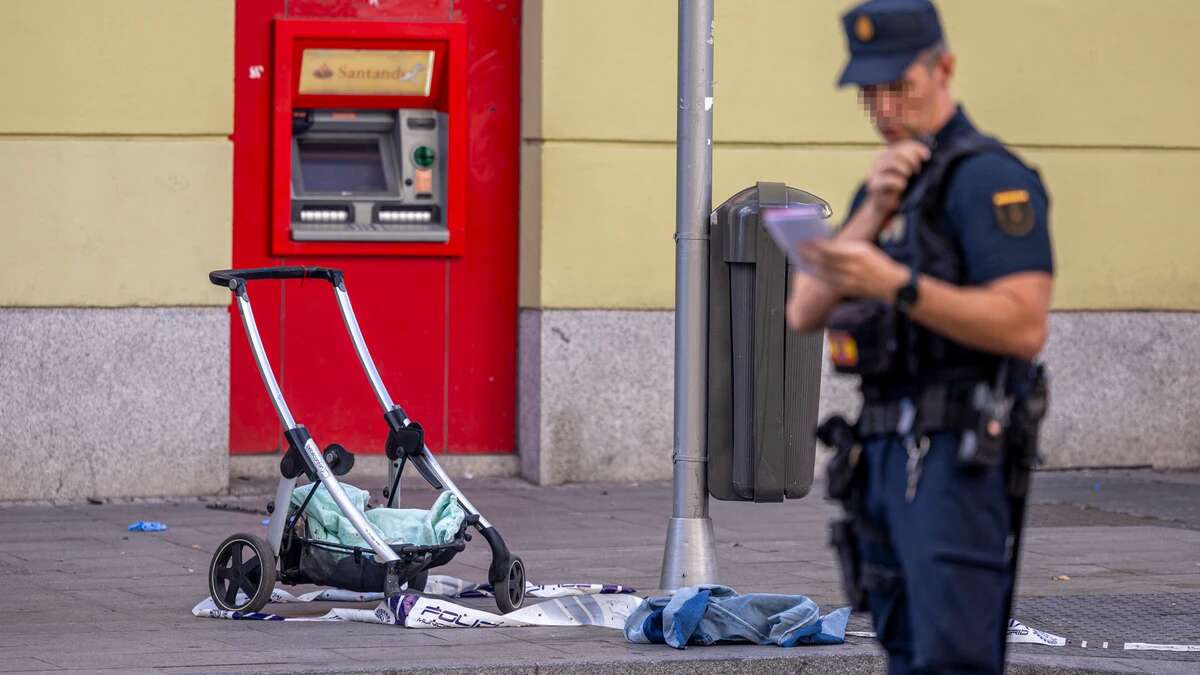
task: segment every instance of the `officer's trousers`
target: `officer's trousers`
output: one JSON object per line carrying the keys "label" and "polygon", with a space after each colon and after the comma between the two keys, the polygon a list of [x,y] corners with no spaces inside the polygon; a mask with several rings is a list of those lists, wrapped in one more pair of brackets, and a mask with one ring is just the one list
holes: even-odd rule
{"label": "officer's trousers", "polygon": [[868,472],[865,508],[868,527],[860,543],[871,611],[879,640],[889,654],[889,673],[1002,673],[1002,642],[1008,621],[1004,614],[1007,593],[1013,581],[1007,565],[1007,549],[1011,526],[1002,468],[961,470],[956,464],[958,433],[934,433],[922,467],[915,497],[910,503],[906,498],[908,452],[901,437],[890,436],[868,441],[863,447]]}

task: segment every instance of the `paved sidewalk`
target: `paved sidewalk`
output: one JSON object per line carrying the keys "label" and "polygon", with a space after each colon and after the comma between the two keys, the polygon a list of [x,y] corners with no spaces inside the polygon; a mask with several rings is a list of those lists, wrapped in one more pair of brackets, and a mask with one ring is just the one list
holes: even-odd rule
{"label": "paved sidewalk", "polygon": [[[871,640],[853,639],[839,647],[795,648],[725,646],[677,651],[661,646],[630,646],[617,631],[597,628],[539,628],[424,631],[366,624],[292,624],[194,619],[188,610],[207,593],[204,579],[211,551],[224,537],[237,531],[262,532],[261,515],[209,509],[210,500],[146,501],[100,504],[0,506],[0,672],[93,670],[111,672],[384,672],[647,673],[711,673],[878,672],[883,662]],[[1200,474],[1113,471],[1040,473],[1037,478],[1016,616],[1035,627],[1088,643],[1089,648],[1020,646],[1012,650],[1011,672],[1133,672],[1188,673],[1200,671],[1200,653],[1132,652],[1094,648],[1105,641],[1200,644]],[[657,585],[670,498],[670,485],[534,487],[516,480],[464,481],[463,488],[525,560],[533,582],[620,582],[651,593]],[[741,590],[808,594],[827,611],[841,604],[835,563],[825,544],[825,525],[834,508],[815,495],[799,502],[771,505],[712,502],[722,581]],[[488,550],[478,538],[443,571],[470,580],[485,580]],[[273,487],[261,482],[235,481],[234,494],[219,502],[261,509]],[[125,526],[138,519],[164,520],[171,528],[163,533],[128,533]],[[404,493],[407,505],[428,506],[433,493],[410,482]],[[378,493],[380,478],[352,475],[350,482]],[[865,617],[854,617],[851,628],[866,629]]]}

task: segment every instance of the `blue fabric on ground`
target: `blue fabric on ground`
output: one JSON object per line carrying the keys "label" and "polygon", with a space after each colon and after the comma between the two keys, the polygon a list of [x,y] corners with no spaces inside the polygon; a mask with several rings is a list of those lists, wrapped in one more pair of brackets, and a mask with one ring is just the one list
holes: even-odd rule
{"label": "blue fabric on ground", "polygon": [[843,642],[850,609],[842,608],[821,617],[817,604],[805,596],[757,593],[740,595],[732,588],[720,585],[705,585],[679,589],[673,596],[647,598],[628,619],[624,631],[628,640],[635,643],[666,644],[680,650],[690,645],[709,645],[719,642],[747,642],[760,645],[773,644],[783,647],[791,647],[805,644],[839,644]]}

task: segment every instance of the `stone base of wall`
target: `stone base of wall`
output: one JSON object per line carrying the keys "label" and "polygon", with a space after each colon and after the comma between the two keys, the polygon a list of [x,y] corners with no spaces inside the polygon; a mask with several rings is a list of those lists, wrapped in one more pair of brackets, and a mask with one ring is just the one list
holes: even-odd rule
{"label": "stone base of wall", "polygon": [[[215,494],[226,489],[231,470],[259,478],[278,471],[276,457],[228,457],[228,312],[222,308],[22,309],[0,309],[0,456],[16,473],[0,485],[0,501]],[[523,310],[520,319],[518,456],[444,456],[439,458],[452,476],[521,476],[540,484],[667,480],[671,474],[674,322],[670,311]],[[1200,314],[1151,312],[1054,313],[1046,357],[1054,377],[1051,413],[1044,427],[1043,442],[1048,467],[1153,466],[1159,468],[1200,468],[1200,416],[1194,415],[1193,383],[1200,382]],[[822,414],[857,410],[853,381],[825,373],[822,380]],[[386,471],[382,458],[364,456],[362,470],[377,462],[380,474]]]}
{"label": "stone base of wall", "polygon": [[[512,477],[518,475],[518,458],[516,454],[436,454],[436,459],[448,475],[454,478],[483,478]],[[229,470],[231,478],[276,479],[280,477],[279,465],[282,455],[278,454],[235,455],[230,457]],[[365,488],[369,486],[355,482],[355,476],[375,478],[388,475],[388,459],[382,454],[374,455],[356,454],[354,465],[347,476],[348,482]],[[410,466],[405,469],[405,476],[418,477],[418,473]]]}
{"label": "stone base of wall", "polygon": [[228,483],[228,391],[229,315],[225,308],[22,309],[0,308],[0,458],[11,473],[0,484],[0,501],[213,494],[225,490]]}
{"label": "stone base of wall", "polygon": [[[523,310],[520,321],[518,438],[522,476],[539,483],[665,480],[671,476],[674,314],[670,311]],[[1061,312],[1051,315],[1051,337],[1044,355],[1053,375],[1051,410],[1042,435],[1047,467],[1068,468],[1149,465],[1159,468],[1200,468],[1200,416],[1195,415],[1194,389],[1200,378],[1200,314],[1155,312]],[[858,407],[854,380],[831,375],[826,366],[821,388],[821,416],[838,411],[853,413]]]}
{"label": "stone base of wall", "polygon": [[635,482],[667,479],[671,474],[674,316],[670,311],[523,310],[520,317],[518,435],[522,476],[541,484],[572,482]]}

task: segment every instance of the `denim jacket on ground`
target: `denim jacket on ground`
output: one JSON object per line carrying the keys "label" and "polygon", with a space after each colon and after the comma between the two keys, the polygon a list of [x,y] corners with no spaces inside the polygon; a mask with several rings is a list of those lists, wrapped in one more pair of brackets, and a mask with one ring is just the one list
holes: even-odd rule
{"label": "denim jacket on ground", "polygon": [[730,587],[718,585],[704,585],[679,589],[673,596],[647,598],[626,621],[624,633],[630,642],[666,644],[682,650],[686,645],[709,645],[719,642],[746,642],[790,647],[803,644],[839,644],[843,642],[850,609],[842,608],[821,617],[817,604],[805,596],[756,593],[740,595]]}

